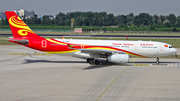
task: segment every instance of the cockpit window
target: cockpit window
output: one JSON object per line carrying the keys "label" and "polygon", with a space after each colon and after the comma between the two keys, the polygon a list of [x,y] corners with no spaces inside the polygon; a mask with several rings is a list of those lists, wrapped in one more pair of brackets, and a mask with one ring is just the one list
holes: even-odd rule
{"label": "cockpit window", "polygon": [[171,46],[169,46],[169,48],[174,48]]}

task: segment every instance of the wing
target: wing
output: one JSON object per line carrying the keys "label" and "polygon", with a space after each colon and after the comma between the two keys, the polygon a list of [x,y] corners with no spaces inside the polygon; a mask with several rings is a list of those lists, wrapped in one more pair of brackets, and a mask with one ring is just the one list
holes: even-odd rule
{"label": "wing", "polygon": [[69,49],[75,49],[80,51],[80,53],[93,54],[98,54],[101,58],[105,58],[110,55],[115,54],[127,54],[125,52],[119,51],[108,50],[102,49],[79,49],[74,47],[73,45],[69,44],[68,45]]}
{"label": "wing", "polygon": [[111,54],[115,53],[124,54],[124,52],[118,51],[107,50],[99,49],[78,49],[82,52],[80,53],[93,53],[97,54],[95,53],[100,54]]}

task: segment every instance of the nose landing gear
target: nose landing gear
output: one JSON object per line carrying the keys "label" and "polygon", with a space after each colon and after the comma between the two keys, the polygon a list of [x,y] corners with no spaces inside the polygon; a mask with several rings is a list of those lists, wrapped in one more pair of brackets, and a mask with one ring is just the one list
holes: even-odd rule
{"label": "nose landing gear", "polygon": [[159,64],[160,62],[159,61],[159,57],[157,57],[157,59],[156,63]]}

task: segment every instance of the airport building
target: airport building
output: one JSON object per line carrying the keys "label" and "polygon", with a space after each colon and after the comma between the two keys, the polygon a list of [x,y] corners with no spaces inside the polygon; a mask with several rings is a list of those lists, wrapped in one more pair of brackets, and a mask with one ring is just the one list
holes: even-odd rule
{"label": "airport building", "polygon": [[28,18],[33,16],[35,14],[33,10],[24,10],[22,9],[18,11],[20,17],[23,17],[24,16]]}
{"label": "airport building", "polygon": [[0,12],[0,19],[3,18],[5,18],[6,17],[5,12],[1,11],[3,12]]}
{"label": "airport building", "polygon": [[42,15],[48,17],[50,18],[48,19],[54,19],[56,17],[52,15]]}

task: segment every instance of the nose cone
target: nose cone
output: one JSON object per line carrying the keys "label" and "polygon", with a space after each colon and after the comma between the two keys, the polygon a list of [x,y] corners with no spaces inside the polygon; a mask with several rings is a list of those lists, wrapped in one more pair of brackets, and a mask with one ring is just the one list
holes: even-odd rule
{"label": "nose cone", "polygon": [[177,51],[177,49],[175,48],[173,48],[174,53],[178,52]]}

